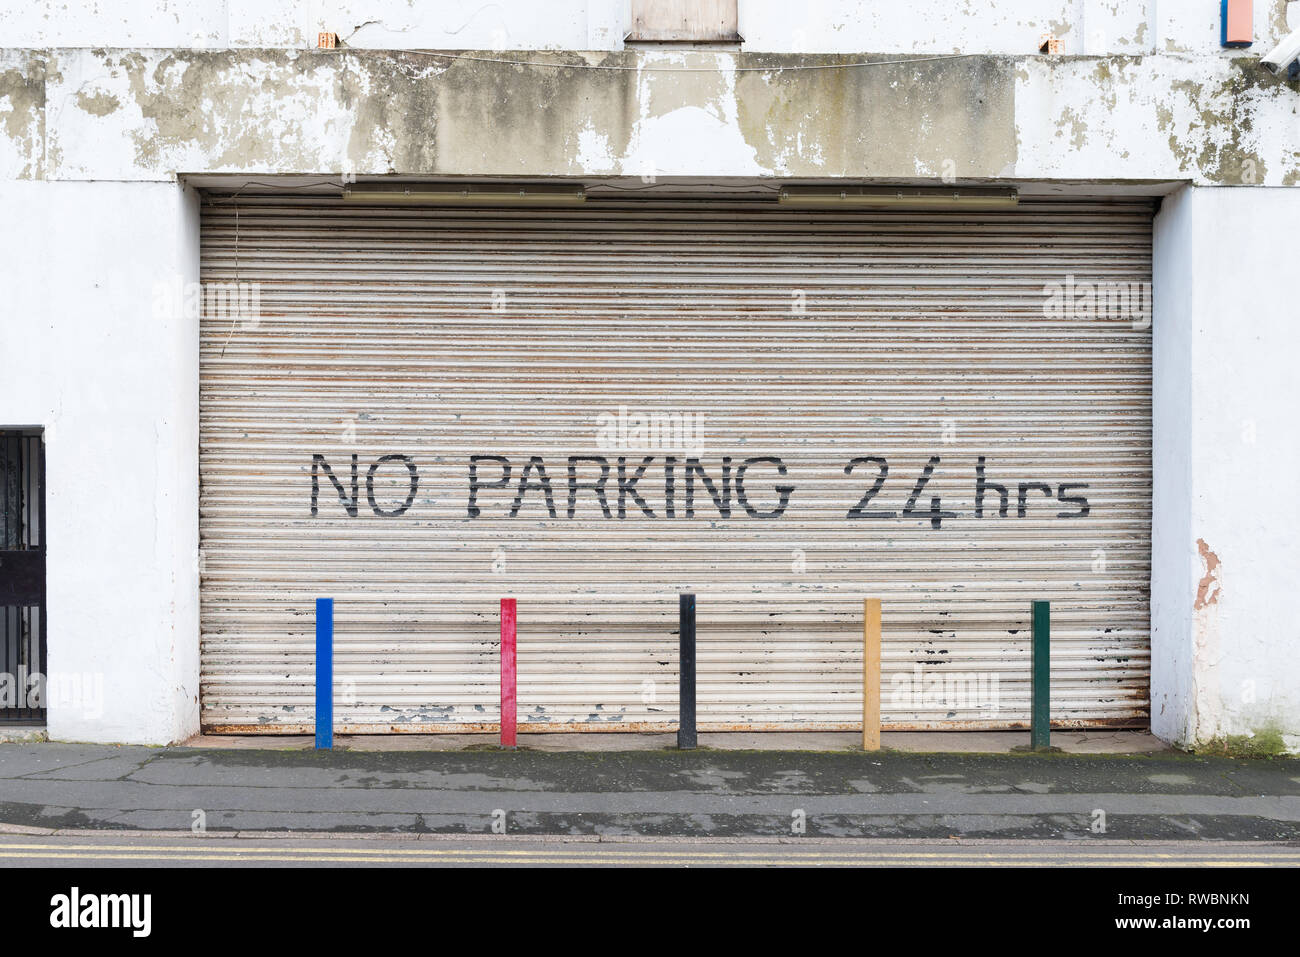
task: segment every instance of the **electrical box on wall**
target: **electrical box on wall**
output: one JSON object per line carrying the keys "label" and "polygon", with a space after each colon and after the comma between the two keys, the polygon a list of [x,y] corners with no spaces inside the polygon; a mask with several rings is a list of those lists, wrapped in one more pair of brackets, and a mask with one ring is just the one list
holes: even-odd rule
{"label": "electrical box on wall", "polygon": [[1225,47],[1247,47],[1253,43],[1253,0],[1221,0],[1222,12],[1221,45]]}

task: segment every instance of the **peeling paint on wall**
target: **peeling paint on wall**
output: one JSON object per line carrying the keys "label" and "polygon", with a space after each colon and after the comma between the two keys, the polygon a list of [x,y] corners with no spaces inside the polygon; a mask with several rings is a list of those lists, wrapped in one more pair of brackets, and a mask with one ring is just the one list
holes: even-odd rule
{"label": "peeling paint on wall", "polygon": [[1220,561],[1218,557],[1208,546],[1202,538],[1197,540],[1198,553],[1204,569],[1203,573],[1197,588],[1197,592],[1194,604],[1194,609],[1199,611],[1218,602],[1220,595]]}
{"label": "peeling paint on wall", "polygon": [[1253,56],[1180,58],[1159,56],[1138,58],[1114,57],[1023,60],[1017,74],[1015,106],[1020,149],[1017,170],[1022,175],[1096,179],[1102,169],[1117,178],[1156,175],[1203,184],[1241,186],[1282,185],[1300,170],[1300,113],[1300,84],[1268,75]]}
{"label": "peeling paint on wall", "polygon": [[1176,80],[1170,88],[1197,109],[1190,121],[1182,124],[1169,123],[1169,147],[1185,168],[1199,169],[1216,182],[1249,185],[1267,178],[1267,165],[1263,156],[1247,144],[1252,140],[1255,111],[1249,101],[1269,81],[1269,76],[1254,58],[1242,57],[1231,60],[1233,73],[1209,84],[1188,80]]}
{"label": "peeling paint on wall", "polygon": [[1221,639],[1218,612],[1220,561],[1201,538],[1197,545],[1203,568],[1194,603],[1193,632],[1193,688],[1192,741],[1196,743],[1211,741],[1220,735],[1223,721],[1225,701],[1221,689]]}

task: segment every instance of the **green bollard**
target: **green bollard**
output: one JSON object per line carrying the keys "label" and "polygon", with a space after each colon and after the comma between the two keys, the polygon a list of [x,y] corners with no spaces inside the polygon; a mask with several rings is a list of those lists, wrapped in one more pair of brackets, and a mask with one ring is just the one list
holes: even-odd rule
{"label": "green bollard", "polygon": [[1032,666],[1031,689],[1031,748],[1036,751],[1050,748],[1050,601],[1032,601]]}

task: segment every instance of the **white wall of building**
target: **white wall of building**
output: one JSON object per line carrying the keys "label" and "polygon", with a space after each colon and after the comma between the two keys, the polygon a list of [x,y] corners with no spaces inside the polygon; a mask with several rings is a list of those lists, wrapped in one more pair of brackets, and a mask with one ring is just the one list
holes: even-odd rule
{"label": "white wall of building", "polygon": [[1296,321],[1294,224],[1300,220],[1300,190],[1189,188],[1166,201],[1157,221],[1155,252],[1155,530],[1153,546],[1153,730],[1180,744],[1275,734],[1292,750],[1300,750],[1300,626],[1293,605],[1299,559],[1294,538],[1300,526],[1300,505],[1291,478],[1300,467],[1294,356],[1300,351],[1300,325]]}
{"label": "white wall of building", "polygon": [[[311,52],[318,30],[337,31],[352,48],[620,50],[627,17],[626,0],[510,0],[484,5],[396,0],[140,0],[60,5],[0,1],[0,283],[14,307],[0,316],[0,425],[48,428],[50,663],[56,679],[87,681],[90,693],[51,701],[48,730],[55,739],[164,743],[198,730],[198,322],[154,303],[198,277],[197,197],[177,182],[183,174],[479,175],[785,177],[938,176],[950,157],[958,176],[1097,184],[1093,191],[1143,188],[1142,181],[1193,181],[1166,199],[1156,222],[1154,343],[1153,730],[1179,745],[1275,731],[1300,751],[1300,631],[1286,604],[1300,573],[1297,500],[1287,483],[1300,466],[1290,365],[1297,348],[1292,235],[1300,204],[1300,89],[1253,73],[1251,61],[1299,21],[1300,3],[1255,0],[1256,47],[1247,53],[1219,48],[1219,0],[810,1],[740,0],[745,51],[759,53],[991,54],[960,77],[951,64],[920,63],[906,82],[818,73],[740,72],[735,53],[682,56],[643,50],[617,71],[568,76],[495,64],[458,64]],[[872,140],[825,104],[867,103],[887,136]],[[172,54],[193,48],[280,47],[302,52],[245,52],[230,58]],[[966,80],[980,109],[934,95],[951,79]],[[1067,58],[1036,56],[1037,38],[1048,30],[1063,37]]]}
{"label": "white wall of building", "polygon": [[198,279],[198,207],[195,193],[177,184],[68,183],[1,181],[0,286],[9,300],[0,327],[0,426],[45,426],[47,467],[47,585],[49,670],[48,731],[55,739],[153,743],[180,740],[198,730],[198,320],[153,308],[160,291]]}
{"label": "white wall of building", "polygon": [[[0,43],[7,47],[138,47],[143,48],[314,47],[319,31],[336,32],[346,46],[377,49],[513,49],[620,50],[630,22],[629,0],[501,0],[469,4],[451,0],[257,0],[120,0],[87,4],[59,4],[1,0]],[[759,52],[834,52],[1020,54],[1034,52],[1044,32],[1060,36],[1065,54],[1097,55],[1155,53],[1235,55],[1219,48],[1219,0],[976,0],[738,0],[742,49]],[[1254,0],[1256,47],[1276,41],[1285,29],[1288,0]]]}

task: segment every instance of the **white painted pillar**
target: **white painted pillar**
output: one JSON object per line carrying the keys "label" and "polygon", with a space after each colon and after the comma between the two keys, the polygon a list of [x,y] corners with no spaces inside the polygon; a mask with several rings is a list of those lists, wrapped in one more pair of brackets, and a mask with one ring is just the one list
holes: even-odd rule
{"label": "white painted pillar", "polygon": [[48,732],[56,740],[163,743],[184,739],[198,730],[198,331],[196,318],[156,307],[160,291],[198,281],[198,203],[196,193],[173,183],[134,183],[13,181],[0,184],[8,228],[0,236],[3,288],[17,306],[0,343],[0,423],[45,426],[47,452]]}
{"label": "white painted pillar", "polygon": [[1153,631],[1152,720],[1154,733],[1181,746],[1236,736],[1300,751],[1300,616],[1295,615],[1296,584],[1300,579],[1300,500],[1294,484],[1300,465],[1300,389],[1296,358],[1300,353],[1300,271],[1296,267],[1295,223],[1300,222],[1300,191],[1283,188],[1185,188],[1165,201],[1156,221],[1154,279],[1154,494],[1152,600]]}

